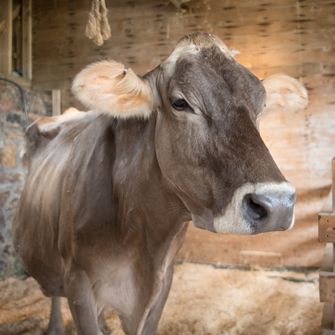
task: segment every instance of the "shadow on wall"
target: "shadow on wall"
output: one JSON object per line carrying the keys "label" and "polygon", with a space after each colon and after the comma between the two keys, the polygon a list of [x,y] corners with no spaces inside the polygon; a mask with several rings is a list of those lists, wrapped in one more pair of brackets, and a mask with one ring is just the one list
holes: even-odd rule
{"label": "shadow on wall", "polygon": [[[25,118],[19,89],[12,84],[0,80],[0,278],[15,274],[22,274],[23,272],[16,258],[12,243],[11,234],[11,227],[16,205],[19,198],[25,177],[26,169],[22,162],[22,158],[25,147],[24,130],[25,122]],[[27,105],[26,107],[29,113],[30,122],[35,119],[40,115],[52,115],[52,105],[51,92],[40,92],[29,90],[24,90]]]}

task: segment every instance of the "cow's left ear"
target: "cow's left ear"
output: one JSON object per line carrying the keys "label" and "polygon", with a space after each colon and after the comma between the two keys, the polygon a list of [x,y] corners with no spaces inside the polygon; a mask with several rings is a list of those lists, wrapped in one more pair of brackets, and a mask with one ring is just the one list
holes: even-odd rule
{"label": "cow's left ear", "polygon": [[284,74],[275,74],[265,78],[262,82],[266,91],[266,103],[263,112],[271,112],[275,111],[292,112],[303,109],[307,106],[308,102],[308,96],[306,88],[302,84],[301,82],[294,78]]}
{"label": "cow's left ear", "polygon": [[118,118],[125,118],[138,117],[145,118],[149,117],[153,109],[153,95],[150,87],[147,81],[136,75],[131,69],[127,69],[124,65],[113,61],[102,61],[90,65],[81,71],[75,78],[72,85],[72,91],[82,104],[91,109],[102,112]]}

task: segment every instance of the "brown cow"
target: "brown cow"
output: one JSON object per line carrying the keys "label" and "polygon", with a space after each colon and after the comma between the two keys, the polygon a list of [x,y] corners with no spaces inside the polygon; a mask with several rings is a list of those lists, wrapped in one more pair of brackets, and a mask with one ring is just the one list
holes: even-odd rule
{"label": "brown cow", "polygon": [[257,117],[264,107],[265,91],[261,82],[245,68],[234,60],[226,46],[215,36],[197,32],[182,39],[167,60],[142,78],[122,65],[112,61],[105,61],[91,65],[78,74],[74,81],[73,90],[79,100],[90,108],[91,112],[83,113],[73,110],[59,117],[41,120],[30,127],[27,132],[30,165],[29,172],[19,205],[14,225],[15,246],[28,272],[38,281],[46,295],[54,297],[48,335],[64,333],[59,307],[59,296],[67,297],[78,333],[82,335],[102,334],[99,317],[105,306],[114,309],[120,317],[124,331],[129,335],[149,335],[155,333],[171,284],[174,258],[183,241],[188,221],[192,219],[195,226],[215,232],[251,234],[290,228],[294,218],[294,189],[283,177],[262,140],[256,126]]}

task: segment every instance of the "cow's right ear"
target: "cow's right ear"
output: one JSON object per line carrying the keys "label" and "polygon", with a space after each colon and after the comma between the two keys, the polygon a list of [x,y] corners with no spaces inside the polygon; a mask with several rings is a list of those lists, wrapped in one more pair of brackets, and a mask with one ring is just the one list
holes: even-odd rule
{"label": "cow's right ear", "polygon": [[275,74],[265,78],[262,82],[266,91],[266,103],[263,112],[271,112],[275,111],[294,112],[300,110],[306,107],[308,103],[308,96],[306,88],[302,84],[301,82],[294,78],[284,74]]}
{"label": "cow's right ear", "polygon": [[91,109],[102,112],[118,118],[129,118],[133,117],[148,118],[153,110],[153,95],[150,87],[147,81],[136,75],[131,69],[127,69],[124,65],[113,61],[102,61],[90,65],[81,71],[75,78],[72,85],[72,91],[82,104]]}

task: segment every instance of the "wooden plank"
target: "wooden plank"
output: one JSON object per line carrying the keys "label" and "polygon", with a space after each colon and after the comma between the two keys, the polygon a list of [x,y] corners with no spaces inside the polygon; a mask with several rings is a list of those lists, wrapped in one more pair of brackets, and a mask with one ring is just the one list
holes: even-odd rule
{"label": "wooden plank", "polygon": [[25,78],[16,76],[11,74],[9,74],[5,76],[6,78],[15,82],[21,86],[25,88],[29,88],[31,85],[30,81]]}
{"label": "wooden plank", "polygon": [[320,271],[320,285],[319,283],[320,301],[323,302],[334,303],[335,301],[335,273],[333,272],[328,272]]}
{"label": "wooden plank", "polygon": [[61,113],[61,91],[58,89],[53,89],[52,92],[52,115],[60,115]]}
{"label": "wooden plank", "polygon": [[321,326],[322,329],[321,334],[324,335],[335,335],[335,331],[333,327],[333,322],[334,308],[333,304],[327,303],[325,303],[323,309],[322,319]]}
{"label": "wooden plank", "polygon": [[32,9],[31,0],[23,0],[23,10],[22,14],[23,20],[22,24],[23,26],[23,53],[22,57],[23,65],[23,76],[26,80],[31,81],[32,77]]}
{"label": "wooden plank", "polygon": [[333,244],[331,243],[327,243],[325,248],[323,260],[321,265],[320,270],[324,272],[332,272],[333,270]]}
{"label": "wooden plank", "polygon": [[281,253],[269,252],[265,252],[250,250],[242,250],[239,254],[239,263],[243,265],[248,265],[252,264],[256,266],[265,267],[271,267],[272,264],[278,264],[278,266],[282,266],[282,255]]}
{"label": "wooden plank", "polygon": [[0,73],[6,76],[11,73],[12,63],[12,57],[11,59],[12,51],[12,0],[0,0],[1,7],[0,16],[0,21],[3,25],[3,30],[0,36]]}
{"label": "wooden plank", "polygon": [[[319,293],[320,291],[320,301],[325,303],[323,311],[321,335],[335,335],[335,304],[335,244],[333,243],[327,245],[323,264],[320,274]],[[334,230],[335,202],[335,158],[333,158],[332,163],[332,214],[319,214],[319,240],[330,240],[334,243]],[[324,271],[325,268],[333,272],[328,272]]]}
{"label": "wooden plank", "polygon": [[22,58],[23,66],[23,76],[19,77],[12,74],[12,38],[13,34],[12,29],[13,14],[12,5],[12,0],[0,0],[2,9],[0,12],[0,22],[4,22],[4,29],[0,36],[0,73],[6,78],[15,82],[24,87],[30,87],[30,80],[32,76],[32,59],[31,54],[32,36],[31,28],[32,30],[31,19],[31,0],[24,0],[23,3],[23,50]]}
{"label": "wooden plank", "polygon": [[318,217],[319,227],[319,241],[322,242],[335,243],[335,214],[329,213],[320,213]]}
{"label": "wooden plank", "polygon": [[321,335],[335,335],[335,330],[328,330],[322,329],[321,331]]}

